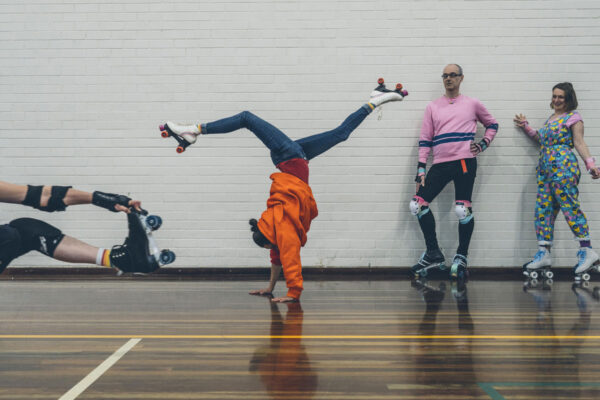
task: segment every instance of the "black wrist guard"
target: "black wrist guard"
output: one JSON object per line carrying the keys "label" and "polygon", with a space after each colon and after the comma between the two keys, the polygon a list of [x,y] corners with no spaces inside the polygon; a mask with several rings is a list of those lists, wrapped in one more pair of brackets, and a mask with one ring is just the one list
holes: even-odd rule
{"label": "black wrist guard", "polygon": [[478,148],[480,153],[484,151],[489,147],[489,143],[487,139],[485,138],[484,138],[476,145]]}
{"label": "black wrist guard", "polygon": [[420,177],[425,175],[426,169],[426,164],[421,162],[418,163],[417,173],[415,178],[415,182],[418,183],[422,182],[421,181]]}
{"label": "black wrist guard", "polygon": [[95,191],[92,198],[92,204],[106,209],[113,212],[119,212],[114,208],[118,204],[129,208],[129,203],[132,199],[127,196],[101,192]]}
{"label": "black wrist guard", "polygon": [[67,207],[64,202],[64,198],[67,192],[72,186],[51,186],[51,195],[46,206],[42,206],[40,205],[43,188],[43,186],[36,186],[28,185],[28,189],[25,198],[22,203],[24,205],[30,206],[37,209],[48,212],[61,211],[65,211],[66,207]]}

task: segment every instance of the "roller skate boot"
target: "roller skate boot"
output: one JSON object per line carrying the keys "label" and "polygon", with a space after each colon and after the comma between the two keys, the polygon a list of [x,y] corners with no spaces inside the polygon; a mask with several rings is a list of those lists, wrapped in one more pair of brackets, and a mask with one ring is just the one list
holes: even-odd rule
{"label": "roller skate boot", "polygon": [[552,259],[549,250],[545,248],[540,248],[534,256],[533,260],[523,265],[523,274],[528,277],[532,279],[539,279],[537,278],[547,279],[551,280],[554,275],[551,269]]}
{"label": "roller skate boot", "polygon": [[467,262],[468,262],[466,257],[460,254],[456,254],[453,259],[453,262],[450,269],[450,278],[458,280],[466,280],[468,277]]}
{"label": "roller skate boot", "polygon": [[600,258],[596,252],[592,248],[588,247],[583,247],[577,252],[578,262],[574,268],[575,282],[586,281],[586,282],[590,280],[590,274],[589,272],[594,270],[600,272]]}
{"label": "roller skate boot", "polygon": [[173,137],[179,144],[176,150],[178,154],[184,152],[187,147],[196,142],[197,136],[201,134],[201,129],[199,125],[180,125],[172,122],[168,122],[163,125],[160,125],[159,128],[161,131],[161,136],[164,138]]}
{"label": "roller skate boot", "polygon": [[159,250],[152,235],[152,231],[159,229],[162,224],[162,220],[159,216],[153,215],[148,215],[147,210],[138,211],[133,208],[127,216],[129,232],[128,236],[123,244],[113,246],[110,256],[111,266],[123,273],[151,273],[163,265],[172,263],[175,259],[175,254],[169,250]]}
{"label": "roller skate boot", "polygon": [[431,269],[437,268],[441,270],[445,270],[445,258],[443,254],[439,248],[435,250],[427,251],[423,253],[418,262],[411,269],[413,274],[415,278],[423,278],[427,276]]}
{"label": "roller skate boot", "polygon": [[395,101],[402,101],[408,94],[407,90],[402,90],[403,87],[402,84],[398,83],[395,90],[391,90],[386,88],[383,78],[379,78],[378,82],[378,86],[371,92],[369,101],[373,106],[377,107],[388,102]]}

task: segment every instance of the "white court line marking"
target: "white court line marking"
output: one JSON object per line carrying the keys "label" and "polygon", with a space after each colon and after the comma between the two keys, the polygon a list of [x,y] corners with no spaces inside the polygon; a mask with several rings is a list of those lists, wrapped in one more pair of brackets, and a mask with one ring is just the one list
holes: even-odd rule
{"label": "white court line marking", "polygon": [[57,400],[74,400],[82,393],[110,368],[121,358],[138,343],[143,339],[131,339],[116,351],[71,389]]}

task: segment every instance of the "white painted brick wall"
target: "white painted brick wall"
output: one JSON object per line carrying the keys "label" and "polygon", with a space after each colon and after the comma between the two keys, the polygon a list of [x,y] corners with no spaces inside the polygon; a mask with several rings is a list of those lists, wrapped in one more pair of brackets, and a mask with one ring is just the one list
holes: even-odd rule
{"label": "white painted brick wall", "polygon": [[[548,106],[552,84],[567,80],[575,84],[586,129],[586,140],[594,155],[600,156],[600,100],[600,4],[597,0],[547,1],[317,1],[75,0],[0,0],[0,179],[14,183],[67,184],[83,189],[125,193],[142,200],[148,209],[163,216],[165,223],[157,235],[161,245],[177,251],[177,267],[231,267],[268,265],[266,253],[252,244],[246,220],[263,212],[273,168],[262,144],[247,132],[218,137],[204,137],[183,155],[175,154],[175,141],[160,138],[157,125],[166,120],[205,122],[248,109],[264,117],[295,138],[331,129],[366,100],[379,75],[392,84],[400,80],[411,93],[405,103],[386,105],[382,121],[372,114],[347,142],[311,162],[311,183],[321,214],[314,222],[302,257],[306,266],[411,266],[424,248],[421,233],[407,206],[413,194],[418,135],[425,105],[444,92],[439,76],[445,63],[460,63],[466,72],[462,93],[480,98],[501,124],[493,146],[480,157],[474,200],[477,222],[471,249],[472,266],[518,266],[535,252],[534,218],[536,149],[511,123],[516,112],[524,112],[536,127],[551,113]],[[102,247],[121,242],[126,233],[124,217],[90,206],[71,207],[67,213],[46,214],[20,206],[1,205],[0,221],[28,215],[43,218],[71,235]],[[457,225],[453,210],[453,189],[450,185],[433,204],[441,244],[450,258],[457,244]],[[600,187],[585,176],[580,186],[582,202],[596,240],[600,229]],[[576,247],[563,217],[558,217],[555,254],[558,265],[573,265]],[[59,264],[34,253],[15,261],[14,266]]]}

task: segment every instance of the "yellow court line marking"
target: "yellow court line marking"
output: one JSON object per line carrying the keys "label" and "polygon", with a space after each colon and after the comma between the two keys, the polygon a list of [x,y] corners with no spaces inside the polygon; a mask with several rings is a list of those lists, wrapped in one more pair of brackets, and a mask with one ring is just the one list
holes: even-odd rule
{"label": "yellow court line marking", "polygon": [[15,334],[13,335],[0,335],[0,339],[128,339],[133,337],[143,339],[166,339],[170,340],[183,339],[229,339],[233,340],[250,339],[325,339],[348,340],[394,340],[417,339],[481,339],[504,340],[579,340],[583,339],[596,340],[600,340],[600,335],[592,335],[588,336],[584,335],[139,335],[135,334],[127,335],[88,335],[66,334],[62,335],[58,334],[22,335]]}

